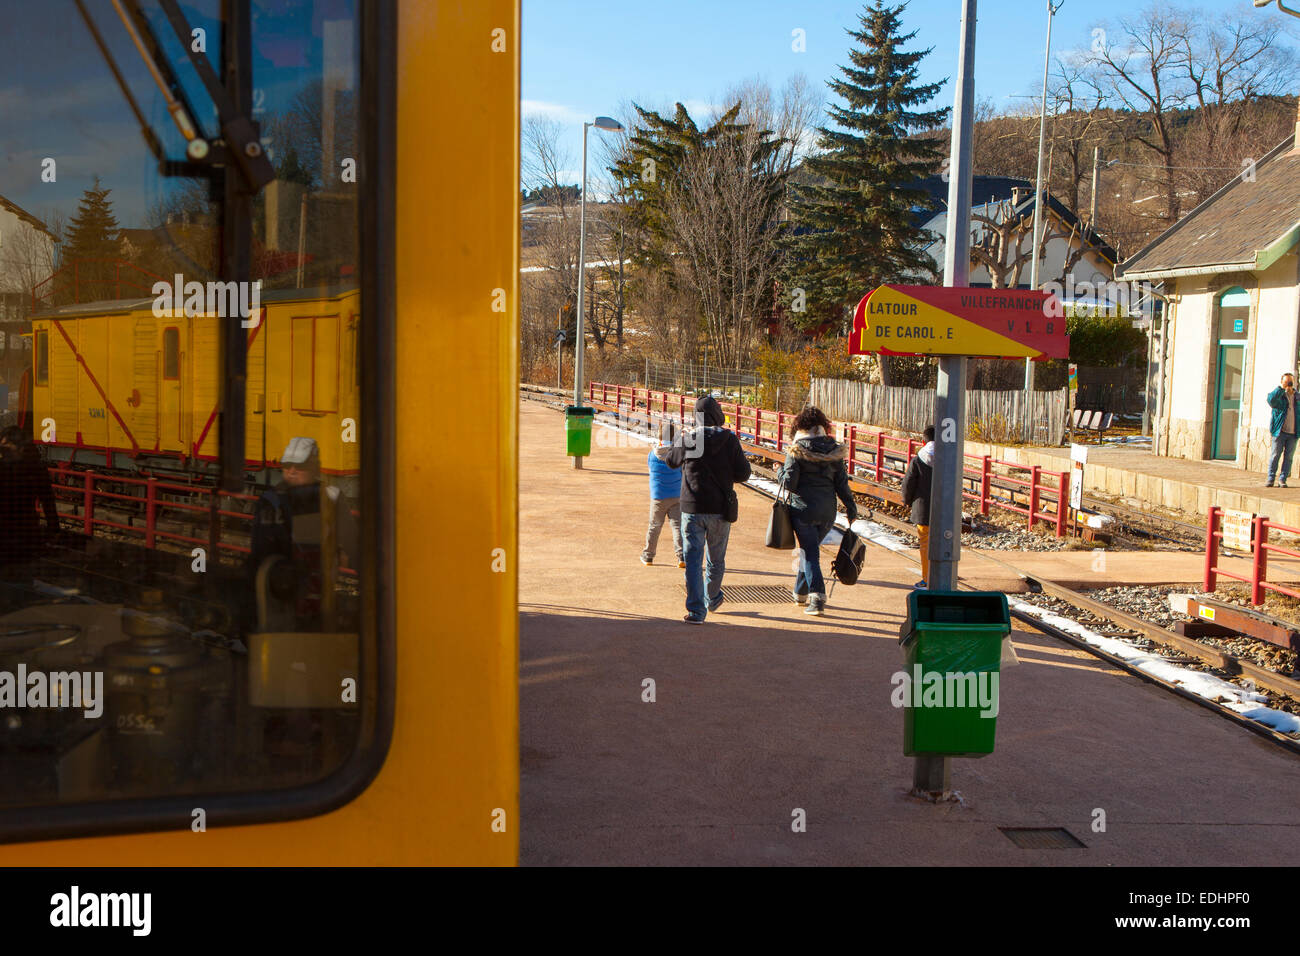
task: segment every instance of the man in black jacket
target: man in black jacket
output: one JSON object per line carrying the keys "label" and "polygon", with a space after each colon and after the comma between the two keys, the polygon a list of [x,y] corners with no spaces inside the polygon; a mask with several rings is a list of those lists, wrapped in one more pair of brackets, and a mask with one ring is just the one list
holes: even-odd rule
{"label": "man in black jacket", "polygon": [[935,429],[932,425],[925,428],[924,435],[926,443],[910,461],[904,476],[902,490],[904,506],[911,509],[911,522],[917,526],[923,578],[914,587],[925,588],[929,579],[929,561],[928,546],[929,540],[930,506]]}
{"label": "man in black jacket", "polygon": [[725,417],[717,401],[709,395],[698,399],[695,407],[696,427],[686,432],[671,447],[661,448],[656,452],[669,467],[684,469],[680,502],[687,592],[685,623],[702,624],[708,612],[715,611],[723,602],[722,581],[725,570],[725,554],[731,527],[726,515],[734,484],[747,481],[752,471],[735,434],[725,428]]}

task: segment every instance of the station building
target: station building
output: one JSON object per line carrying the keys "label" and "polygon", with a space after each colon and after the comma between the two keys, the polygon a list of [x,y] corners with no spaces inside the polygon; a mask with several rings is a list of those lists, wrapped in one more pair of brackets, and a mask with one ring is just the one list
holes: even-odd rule
{"label": "station building", "polygon": [[1163,286],[1168,303],[1169,333],[1163,346],[1154,453],[1188,459],[1223,461],[1251,471],[1266,471],[1270,447],[1271,410],[1266,400],[1284,372],[1297,370],[1300,341],[1300,137],[1291,136],[1123,264],[1119,278]]}

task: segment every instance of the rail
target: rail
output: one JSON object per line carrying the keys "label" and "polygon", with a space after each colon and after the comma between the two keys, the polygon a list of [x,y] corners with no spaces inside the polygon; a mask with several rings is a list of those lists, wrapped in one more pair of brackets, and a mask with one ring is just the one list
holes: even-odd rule
{"label": "rail", "polygon": [[[1062,539],[1066,535],[1069,471],[1047,472],[1039,466],[1025,466],[993,458],[967,454],[962,473],[971,490],[963,486],[963,498],[978,506],[980,515],[987,516],[994,507],[1024,516],[1031,531],[1039,521],[1053,526],[1055,536]],[[923,443],[917,439],[847,423],[839,430],[849,449],[848,464],[851,477],[864,478],[882,486],[886,479],[901,481],[906,469]],[[589,403],[616,410],[645,408],[647,413],[686,422],[693,414],[696,397],[642,387],[591,382],[588,391]],[[783,453],[789,445],[788,427],[798,418],[796,414],[720,401],[724,415],[742,440]],[[993,494],[995,483],[1014,486],[1008,501]],[[1017,505],[1014,499],[1016,487],[1021,489],[1027,504]],[[1048,504],[1056,506],[1054,511],[1045,510]]]}
{"label": "rail", "polygon": [[[249,555],[249,547],[221,541],[222,518],[251,522],[254,514],[221,508],[221,499],[256,502],[258,496],[220,491],[214,488],[167,481],[152,477],[144,478],[100,474],[90,470],[77,470],[64,465],[49,468],[55,494],[80,505],[80,515],[66,516],[80,523],[83,535],[94,536],[96,528],[111,528],[124,534],[143,536],[145,547],[156,548],[160,541],[169,541],[206,547],[213,555],[223,551]],[[160,527],[160,522],[176,517],[168,512],[206,515],[209,536],[201,538]],[[99,503],[124,502],[143,510],[144,526],[101,517],[97,512]],[[187,495],[204,502],[169,500],[168,496]],[[142,489],[141,494],[127,494],[113,486]]]}
{"label": "rail", "polygon": [[1251,571],[1248,577],[1220,567],[1221,545],[1224,534],[1221,521],[1223,509],[1217,506],[1210,506],[1207,517],[1205,570],[1203,583],[1206,593],[1214,593],[1218,577],[1223,576],[1250,586],[1252,605],[1259,606],[1265,603],[1265,591],[1271,591],[1300,600],[1300,591],[1267,581],[1268,554],[1272,552],[1300,559],[1300,551],[1269,542],[1269,534],[1274,531],[1300,538],[1300,529],[1272,521],[1265,516],[1256,515],[1252,520],[1251,541]]}

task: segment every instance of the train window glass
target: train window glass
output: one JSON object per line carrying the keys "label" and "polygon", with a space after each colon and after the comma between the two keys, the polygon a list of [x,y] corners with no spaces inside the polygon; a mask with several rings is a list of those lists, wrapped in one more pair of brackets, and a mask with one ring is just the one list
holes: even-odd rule
{"label": "train window glass", "polygon": [[175,380],[180,378],[179,343],[179,329],[173,325],[164,329],[163,342],[163,378],[169,380]]}
{"label": "train window glass", "polygon": [[[380,335],[362,293],[376,280],[362,270],[359,207],[373,188],[357,171],[370,131],[362,125],[359,0],[193,0],[179,6],[187,24],[175,25],[155,0],[127,5],[85,4],[89,25],[71,4],[10,4],[0,42],[0,88],[18,92],[0,113],[0,138],[15,156],[50,156],[58,175],[34,179],[0,156],[0,191],[35,223],[24,318],[58,323],[53,358],[47,330],[36,331],[31,357],[36,384],[55,382],[32,397],[28,446],[0,464],[0,496],[25,496],[5,513],[23,515],[0,535],[0,840],[31,835],[13,821],[38,809],[43,833],[92,832],[117,813],[148,821],[150,808],[204,806],[207,825],[305,812],[366,767],[382,684],[362,674],[379,645],[371,620],[375,515],[366,510],[379,476],[367,471],[357,424],[366,422],[368,374],[356,348],[340,355],[341,315]],[[190,57],[199,30],[207,39],[203,56],[228,96],[213,97]],[[222,132],[245,128],[249,119],[262,152],[248,167],[224,162],[232,152],[251,156],[253,140],[225,143]],[[181,376],[181,328],[193,346]],[[251,59],[234,56],[245,28]],[[235,397],[229,387],[248,378],[247,392]]]}
{"label": "train window glass", "polygon": [[37,332],[35,336],[36,346],[34,350],[35,372],[36,385],[48,385],[48,332],[42,330]]}

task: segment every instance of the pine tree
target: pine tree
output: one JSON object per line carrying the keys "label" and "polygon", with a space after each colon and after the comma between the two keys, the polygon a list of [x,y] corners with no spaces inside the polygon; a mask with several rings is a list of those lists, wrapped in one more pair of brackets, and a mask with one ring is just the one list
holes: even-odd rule
{"label": "pine tree", "polygon": [[942,140],[912,135],[942,127],[949,110],[916,111],[934,97],[943,84],[918,84],[919,63],[930,51],[905,52],[902,48],[917,34],[900,35],[900,15],[905,5],[887,6],[877,0],[860,14],[860,31],[847,31],[859,46],[849,51],[851,66],[840,66],[843,77],[827,84],[845,103],[832,105],[828,113],[837,128],[818,128],[820,153],[806,160],[802,183],[793,183],[792,216],[796,224],[788,286],[805,289],[807,312],[794,317],[807,327],[829,322],[845,328],[860,297],[882,284],[906,279],[921,280],[935,276],[935,263],[923,250],[929,241],[917,212],[928,207],[928,195],[917,187],[917,181],[936,171],[944,152]]}
{"label": "pine tree", "polygon": [[69,222],[62,254],[67,282],[67,298],[71,302],[73,274],[76,278],[75,300],[84,302],[113,297],[117,294],[113,281],[114,267],[110,260],[118,258],[120,252],[118,241],[119,224],[113,214],[109,197],[110,189],[101,187],[99,178],[95,177],[92,187],[85,190],[76,214]]}

